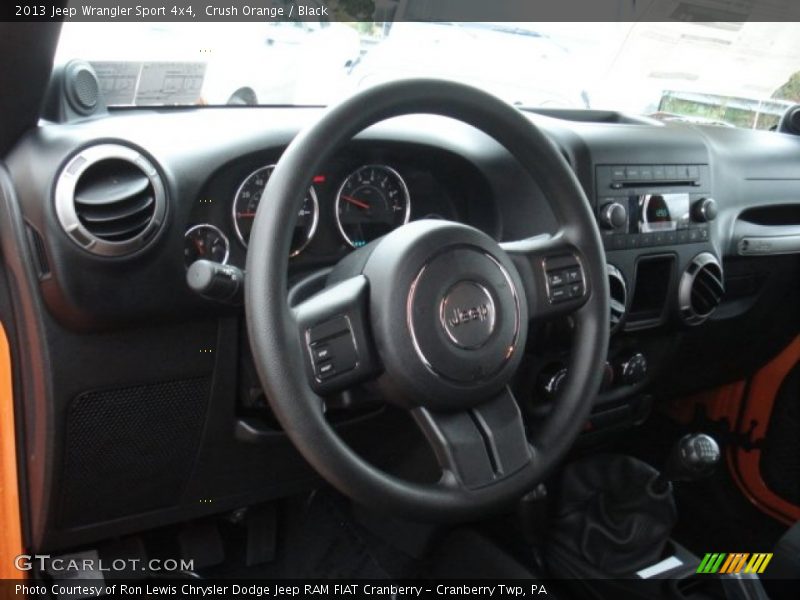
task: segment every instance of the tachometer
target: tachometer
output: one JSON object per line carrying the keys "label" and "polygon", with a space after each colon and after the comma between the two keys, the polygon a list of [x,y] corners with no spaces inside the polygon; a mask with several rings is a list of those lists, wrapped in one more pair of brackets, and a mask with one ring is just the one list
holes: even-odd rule
{"label": "tachometer", "polygon": [[[268,180],[276,165],[269,165],[253,172],[243,181],[236,193],[233,204],[233,220],[237,236],[244,246],[248,245],[249,239],[254,217]],[[296,256],[306,247],[313,237],[316,231],[319,215],[319,206],[314,187],[309,188],[299,212],[293,235],[291,250],[291,256]]]}
{"label": "tachometer", "polygon": [[229,240],[217,227],[207,224],[199,224],[188,229],[185,234],[184,251],[184,259],[187,267],[197,260],[203,259],[222,264],[227,263],[229,252]]}
{"label": "tachometer", "polygon": [[352,247],[360,247],[408,222],[410,215],[410,196],[405,182],[397,171],[385,165],[366,165],[359,168],[348,176],[340,186],[336,199],[336,222],[343,239]]}

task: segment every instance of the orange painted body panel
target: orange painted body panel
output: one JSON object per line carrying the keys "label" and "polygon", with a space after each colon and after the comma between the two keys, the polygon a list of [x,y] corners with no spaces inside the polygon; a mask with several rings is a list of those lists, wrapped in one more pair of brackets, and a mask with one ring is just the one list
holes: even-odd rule
{"label": "orange painted body panel", "polygon": [[0,524],[0,579],[21,579],[25,574],[15,569],[14,558],[22,553],[23,545],[22,540],[17,465],[14,408],[12,381],[12,368],[10,350],[4,328],[0,325]]}

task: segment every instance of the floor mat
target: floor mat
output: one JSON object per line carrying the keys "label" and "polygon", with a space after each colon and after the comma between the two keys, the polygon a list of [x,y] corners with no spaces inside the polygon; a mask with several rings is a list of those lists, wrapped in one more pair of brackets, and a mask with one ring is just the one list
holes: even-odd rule
{"label": "floor mat", "polygon": [[245,532],[241,526],[227,526],[224,532],[226,551],[226,564],[201,573],[206,577],[257,579],[268,578],[337,579],[380,579],[413,577],[418,568],[417,561],[373,535],[353,518],[350,504],[345,498],[329,489],[324,488],[305,497],[295,497],[281,502],[279,507],[277,553],[274,561],[245,567]]}

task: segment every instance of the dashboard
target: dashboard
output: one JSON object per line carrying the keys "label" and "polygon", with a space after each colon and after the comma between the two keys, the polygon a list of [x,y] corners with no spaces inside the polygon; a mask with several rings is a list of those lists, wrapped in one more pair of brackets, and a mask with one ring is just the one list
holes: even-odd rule
{"label": "dashboard", "polygon": [[[306,489],[317,481],[272,417],[251,361],[241,304],[200,295],[187,284],[187,267],[202,259],[242,272],[252,223],[272,167],[295,136],[321,114],[314,108],[129,109],[70,123],[43,122],[13,149],[0,173],[0,242],[19,317],[22,363],[28,366],[21,388],[33,546],[50,550],[238,507]],[[603,238],[611,295],[611,336],[604,383],[581,443],[630,431],[659,403],[747,376],[800,331],[800,138],[792,135],[675,123],[665,124],[590,110],[526,113],[566,158],[587,196]],[[500,145],[477,129],[449,119],[420,115],[389,120],[362,132],[315,174],[298,213],[289,265],[291,293],[311,293],[330,268],[355,248],[410,220],[433,218],[467,223],[504,242],[555,231],[559,227],[539,184]],[[534,419],[559,399],[572,329],[568,319],[532,324],[525,360],[514,388],[523,410]],[[401,459],[412,442],[398,415],[373,404],[368,390],[329,399],[329,415],[349,443],[382,465]],[[556,275],[548,284],[552,294],[569,294],[570,287]]]}

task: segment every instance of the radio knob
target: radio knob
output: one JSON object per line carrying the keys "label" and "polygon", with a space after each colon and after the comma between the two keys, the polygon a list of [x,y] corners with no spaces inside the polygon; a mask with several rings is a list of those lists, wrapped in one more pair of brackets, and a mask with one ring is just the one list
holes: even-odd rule
{"label": "radio knob", "polygon": [[694,203],[692,207],[692,217],[695,222],[706,222],[713,221],[716,217],[718,213],[717,204],[713,198],[702,198]]}
{"label": "radio knob", "polygon": [[627,210],[620,202],[612,202],[603,206],[600,211],[600,221],[603,228],[611,230],[619,229],[626,225],[627,221]]}

